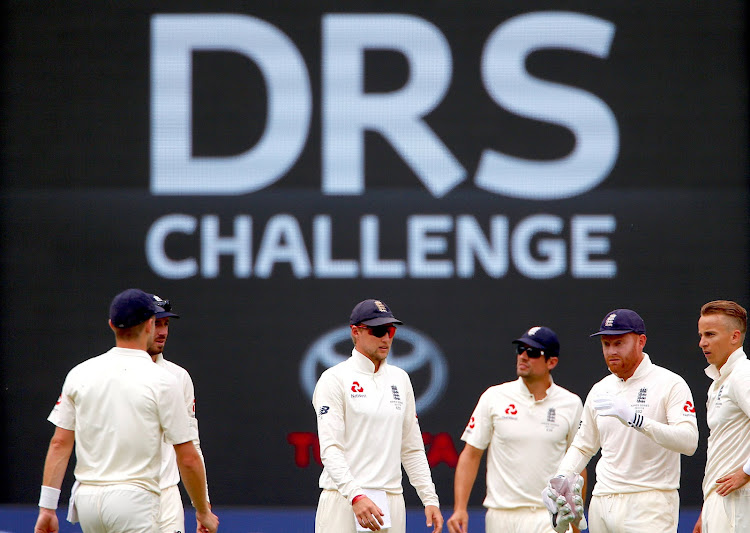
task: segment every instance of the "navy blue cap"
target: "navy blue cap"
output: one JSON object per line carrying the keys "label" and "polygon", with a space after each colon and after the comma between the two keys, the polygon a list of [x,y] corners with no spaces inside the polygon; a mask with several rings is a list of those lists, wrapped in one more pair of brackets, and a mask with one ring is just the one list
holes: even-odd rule
{"label": "navy blue cap", "polygon": [[548,327],[540,326],[536,326],[531,328],[520,337],[512,342],[514,344],[521,344],[542,350],[549,356],[559,356],[560,344],[556,333]]}
{"label": "navy blue cap", "polygon": [[149,319],[156,314],[159,309],[150,295],[139,289],[128,289],[115,296],[110,306],[109,316],[112,323],[115,327],[122,328],[129,328],[142,323]]}
{"label": "navy blue cap", "polygon": [[645,334],[646,330],[644,321],[635,311],[628,309],[617,309],[608,313],[602,321],[599,331],[590,335],[591,337],[599,335],[619,335],[628,333]]}
{"label": "navy blue cap", "polygon": [[180,318],[180,316],[176,314],[171,312],[171,302],[153,294],[148,294],[155,302],[157,307],[156,318],[158,319],[172,317],[176,318]]}
{"label": "navy blue cap", "polygon": [[357,304],[352,311],[350,317],[349,325],[363,324],[369,326],[375,326],[392,323],[395,324],[403,324],[400,320],[396,319],[387,305],[380,300],[368,299]]}

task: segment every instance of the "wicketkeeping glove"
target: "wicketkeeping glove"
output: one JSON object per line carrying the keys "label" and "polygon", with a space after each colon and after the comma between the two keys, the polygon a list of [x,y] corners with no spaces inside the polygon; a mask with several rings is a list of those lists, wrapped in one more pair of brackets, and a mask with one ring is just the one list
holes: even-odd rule
{"label": "wicketkeeping glove", "polygon": [[615,416],[624,423],[632,427],[638,428],[642,427],[644,419],[642,415],[638,414],[632,406],[628,404],[624,398],[607,393],[596,397],[593,401],[594,408],[601,416]]}
{"label": "wicketkeeping glove", "polygon": [[571,523],[582,529],[588,527],[584,516],[583,501],[581,494],[583,485],[583,479],[580,475],[570,474],[567,476],[559,475],[549,481],[548,485],[542,492],[542,499],[550,514],[553,529],[558,533],[566,532]]}

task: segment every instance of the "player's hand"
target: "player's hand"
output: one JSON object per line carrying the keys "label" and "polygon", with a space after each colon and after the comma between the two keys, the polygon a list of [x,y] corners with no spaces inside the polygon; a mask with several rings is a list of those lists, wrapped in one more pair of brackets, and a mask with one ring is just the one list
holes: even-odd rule
{"label": "player's hand", "polygon": [[448,520],[447,523],[449,533],[468,533],[468,515],[467,511],[463,510],[456,510]]}
{"label": "player's hand", "polygon": [[745,485],[750,480],[750,476],[746,474],[742,468],[741,468],[736,471],[728,475],[720,477],[716,481],[717,486],[715,491],[721,496],[725,496]]}
{"label": "player's hand", "polygon": [[441,533],[443,526],[444,521],[441,513],[438,507],[433,505],[429,505],[425,507],[426,525],[429,527],[433,527],[433,533]]}
{"label": "player's hand", "polygon": [[353,504],[352,508],[357,520],[360,525],[373,531],[380,530],[384,522],[382,518],[384,515],[383,511],[369,498],[365,496]]}
{"label": "player's hand", "polygon": [[197,533],[214,533],[218,530],[219,521],[218,517],[209,510],[205,512],[196,512],[196,517],[197,525],[196,529]]}
{"label": "player's hand", "polygon": [[34,533],[57,533],[59,530],[59,522],[55,510],[39,507],[39,514],[34,529]]}
{"label": "player's hand", "polygon": [[567,475],[559,475],[552,478],[542,492],[542,500],[549,512],[553,529],[559,533],[567,531],[569,524],[584,530],[587,526],[584,514],[582,491],[584,483],[582,476],[571,473]]}
{"label": "player's hand", "polygon": [[602,416],[612,416],[616,417],[622,422],[632,427],[641,427],[643,418],[636,414],[635,409],[627,403],[625,399],[619,396],[606,393],[600,395],[593,400],[594,409]]}
{"label": "player's hand", "polygon": [[702,513],[701,513],[698,518],[694,527],[692,533],[702,533]]}

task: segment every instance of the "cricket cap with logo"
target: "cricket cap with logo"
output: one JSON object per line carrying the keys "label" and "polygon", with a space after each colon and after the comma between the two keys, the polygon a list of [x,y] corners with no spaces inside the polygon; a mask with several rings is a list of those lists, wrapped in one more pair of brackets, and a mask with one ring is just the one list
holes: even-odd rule
{"label": "cricket cap with logo", "polygon": [[358,303],[351,312],[349,324],[352,325],[361,324],[369,326],[375,326],[387,324],[395,324],[400,325],[404,323],[394,317],[393,313],[387,305],[380,300],[372,299],[368,299]]}
{"label": "cricket cap with logo", "polygon": [[544,355],[559,357],[560,345],[557,335],[552,329],[542,326],[535,326],[526,331],[521,337],[513,341],[512,344],[520,344],[539,349],[544,351]]}
{"label": "cricket cap with logo", "polygon": [[150,295],[139,289],[132,288],[124,291],[115,296],[111,303],[109,313],[109,318],[114,326],[121,329],[128,328],[138,325],[148,320],[161,310]]}
{"label": "cricket cap with logo", "polygon": [[156,313],[156,319],[169,318],[171,317],[176,318],[180,318],[180,316],[172,312],[172,307],[171,302],[160,297],[154,294],[148,294],[155,302],[158,309]]}
{"label": "cricket cap with logo", "polygon": [[592,337],[600,335],[620,335],[628,333],[645,334],[646,330],[644,321],[635,311],[628,309],[617,309],[607,313],[601,323],[599,331],[590,335]]}

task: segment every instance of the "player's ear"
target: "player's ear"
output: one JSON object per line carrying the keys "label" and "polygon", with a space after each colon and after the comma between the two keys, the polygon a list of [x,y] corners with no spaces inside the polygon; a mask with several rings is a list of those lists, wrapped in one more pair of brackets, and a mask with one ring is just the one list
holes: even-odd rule
{"label": "player's ear", "polygon": [[550,356],[546,361],[548,370],[550,370],[554,369],[557,365],[560,359],[556,356]]}

